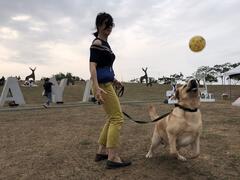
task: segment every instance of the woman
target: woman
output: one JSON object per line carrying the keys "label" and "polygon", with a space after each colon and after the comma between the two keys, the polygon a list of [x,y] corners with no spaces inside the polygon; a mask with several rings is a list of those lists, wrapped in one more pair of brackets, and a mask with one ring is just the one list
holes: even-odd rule
{"label": "woman", "polygon": [[115,56],[111,49],[111,48],[107,41],[110,34],[114,25],[113,20],[110,14],[104,12],[98,14],[95,21],[97,31],[94,33],[95,39],[94,39],[90,48],[90,68],[91,78],[93,82],[93,89],[94,95],[98,102],[102,104],[105,111],[107,115],[107,121],[104,126],[100,134],[99,141],[99,148],[96,155],[95,162],[107,159],[106,168],[109,169],[122,167],[130,165],[132,163],[129,161],[123,161],[118,154],[117,149],[119,144],[119,140],[120,130],[123,122],[123,118],[122,111],[120,105],[119,100],[115,92],[113,87],[113,83],[117,84],[118,86],[122,84],[114,78],[114,72],[112,68],[113,63],[115,59]]}

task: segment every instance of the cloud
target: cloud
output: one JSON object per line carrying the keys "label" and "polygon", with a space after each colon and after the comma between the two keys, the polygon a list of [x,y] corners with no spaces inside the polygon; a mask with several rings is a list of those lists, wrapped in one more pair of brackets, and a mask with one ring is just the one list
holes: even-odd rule
{"label": "cloud", "polygon": [[18,52],[4,47],[5,46],[0,45],[0,62],[5,62],[3,61],[7,62],[12,58],[16,56],[17,56]]}
{"label": "cloud", "polygon": [[11,19],[15,21],[27,21],[32,18],[30,17],[32,16],[25,15],[18,15],[11,18]]}
{"label": "cloud", "polygon": [[10,40],[17,39],[19,35],[18,33],[19,32],[15,30],[8,27],[0,27],[0,39],[8,39]]}

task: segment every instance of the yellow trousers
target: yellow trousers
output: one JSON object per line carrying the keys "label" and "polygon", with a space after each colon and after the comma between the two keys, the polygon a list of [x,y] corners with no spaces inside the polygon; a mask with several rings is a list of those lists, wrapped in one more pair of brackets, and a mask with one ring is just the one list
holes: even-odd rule
{"label": "yellow trousers", "polygon": [[119,100],[112,85],[112,83],[106,83],[104,84],[99,84],[100,88],[101,88],[107,92],[107,94],[102,93],[102,96],[104,100],[103,107],[105,111],[107,116],[107,120],[100,134],[99,138],[98,143],[107,147],[108,148],[113,148],[118,147],[119,143],[120,134],[120,130],[122,126],[123,121],[123,116]]}

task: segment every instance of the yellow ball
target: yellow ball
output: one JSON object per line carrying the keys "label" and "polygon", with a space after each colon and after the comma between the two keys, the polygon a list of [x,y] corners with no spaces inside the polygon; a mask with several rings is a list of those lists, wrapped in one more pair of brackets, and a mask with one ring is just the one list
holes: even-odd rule
{"label": "yellow ball", "polygon": [[189,48],[194,52],[199,52],[203,50],[206,44],[206,43],[205,39],[201,36],[195,36],[191,38],[189,42]]}

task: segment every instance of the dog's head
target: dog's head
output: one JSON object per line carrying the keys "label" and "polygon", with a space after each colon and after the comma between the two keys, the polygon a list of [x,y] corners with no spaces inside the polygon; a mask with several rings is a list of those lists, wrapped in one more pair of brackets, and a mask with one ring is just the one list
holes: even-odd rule
{"label": "dog's head", "polygon": [[175,96],[177,100],[178,98],[179,104],[184,105],[187,107],[194,108],[198,107],[200,104],[200,98],[199,85],[196,79],[190,79],[187,84],[181,86],[177,88],[175,95]]}

